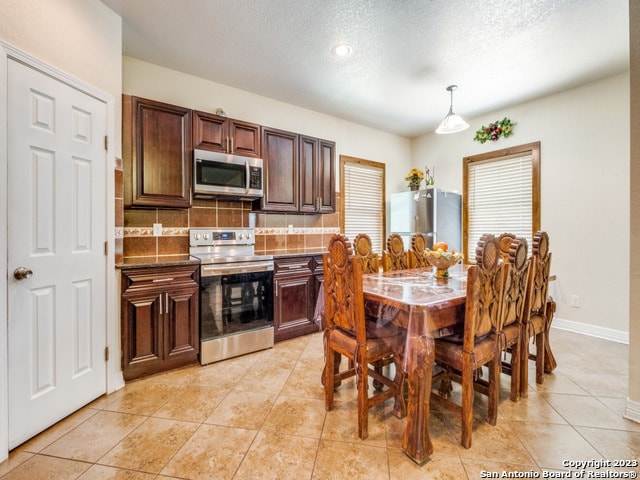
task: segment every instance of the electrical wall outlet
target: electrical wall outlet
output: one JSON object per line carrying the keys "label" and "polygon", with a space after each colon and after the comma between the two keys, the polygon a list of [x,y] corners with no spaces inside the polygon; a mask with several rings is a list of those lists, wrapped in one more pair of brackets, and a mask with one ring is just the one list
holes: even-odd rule
{"label": "electrical wall outlet", "polygon": [[577,308],[578,308],[581,306],[581,302],[580,297],[581,296],[573,294],[575,295],[571,295],[571,306]]}
{"label": "electrical wall outlet", "polygon": [[162,236],[162,224],[158,223],[154,223],[153,226],[153,235],[156,236]]}
{"label": "electrical wall outlet", "polygon": [[289,234],[293,234],[294,230],[293,232],[293,226],[294,225],[290,224],[288,226],[288,232]]}

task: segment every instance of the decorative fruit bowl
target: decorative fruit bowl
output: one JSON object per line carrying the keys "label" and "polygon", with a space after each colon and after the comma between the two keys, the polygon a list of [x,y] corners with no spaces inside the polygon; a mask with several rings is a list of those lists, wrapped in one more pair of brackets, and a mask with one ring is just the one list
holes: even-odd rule
{"label": "decorative fruit bowl", "polygon": [[449,276],[448,271],[449,268],[459,263],[463,258],[463,254],[454,252],[443,251],[442,249],[438,249],[434,250],[425,250],[425,256],[428,262],[437,269],[436,272],[436,277],[442,278],[446,278]]}

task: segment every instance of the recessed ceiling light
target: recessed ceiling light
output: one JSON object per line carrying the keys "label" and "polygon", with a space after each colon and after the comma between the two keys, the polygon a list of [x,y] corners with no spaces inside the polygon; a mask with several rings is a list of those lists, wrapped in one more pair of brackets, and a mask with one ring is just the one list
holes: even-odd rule
{"label": "recessed ceiling light", "polygon": [[352,51],[352,49],[349,45],[345,44],[341,44],[334,46],[332,49],[333,54],[340,57],[349,55]]}

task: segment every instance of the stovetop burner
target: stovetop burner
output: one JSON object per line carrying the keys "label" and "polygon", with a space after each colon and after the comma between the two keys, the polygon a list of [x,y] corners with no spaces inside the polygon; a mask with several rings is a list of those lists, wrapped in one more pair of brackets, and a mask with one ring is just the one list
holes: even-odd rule
{"label": "stovetop burner", "polygon": [[218,264],[244,262],[252,262],[269,260],[273,260],[273,255],[255,255],[255,231],[251,228],[223,229],[214,228],[190,229],[190,255],[200,259],[201,264]]}

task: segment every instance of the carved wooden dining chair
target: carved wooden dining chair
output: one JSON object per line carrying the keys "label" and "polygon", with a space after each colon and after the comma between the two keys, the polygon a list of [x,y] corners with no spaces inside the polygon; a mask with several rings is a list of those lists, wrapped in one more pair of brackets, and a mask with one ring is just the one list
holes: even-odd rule
{"label": "carved wooden dining chair", "polygon": [[[536,366],[536,384],[543,384],[545,368],[545,354],[547,350],[547,337],[553,315],[553,309],[549,308],[548,290],[551,260],[552,255],[549,249],[549,238],[546,231],[539,231],[534,235],[530,269],[530,272],[523,319],[523,326],[521,374],[521,397],[528,397],[528,359],[534,359]],[[533,337],[536,347],[534,356],[530,354],[530,341]]]}
{"label": "carved wooden dining chair", "polygon": [[[434,381],[439,379],[448,387],[450,378],[459,379],[462,387],[461,405],[450,403],[461,412],[462,422],[461,445],[469,449],[471,445],[473,421],[474,381],[483,366],[487,366],[489,373],[486,388],[479,389],[488,395],[488,409],[487,422],[496,425],[499,398],[500,356],[495,328],[500,320],[504,286],[509,264],[500,261],[501,252],[496,238],[490,234],[485,234],[479,239],[476,249],[476,264],[469,267],[467,275],[467,294],[462,332],[454,335],[435,339],[435,364],[443,370],[434,377]],[[441,387],[438,397],[450,400],[450,390]]]}
{"label": "carved wooden dining chair", "polygon": [[425,250],[427,249],[426,240],[423,234],[419,233],[415,233],[411,238],[411,248],[408,253],[408,268],[422,268],[431,267],[430,263],[426,260]]}
{"label": "carved wooden dining chair", "polygon": [[362,259],[363,273],[378,273],[380,265],[378,253],[373,252],[370,237],[364,233],[359,233],[354,239],[353,245],[355,250],[355,255]]}
{"label": "carved wooden dining chair", "polygon": [[[362,440],[368,437],[368,409],[391,398],[395,399],[394,414],[400,418],[406,415],[406,406],[403,394],[404,374],[402,370],[402,355],[405,339],[405,335],[375,336],[374,329],[368,328],[364,313],[364,297],[362,283],[362,260],[354,255],[349,241],[344,235],[334,234],[330,240],[327,253],[323,255],[325,307],[325,329],[324,333],[325,363],[323,374],[323,381],[325,392],[325,407],[327,411],[332,410],[334,401],[334,389],[343,380],[355,375],[358,394],[358,435]],[[395,377],[391,379],[379,373],[368,366],[393,355],[395,366]],[[353,366],[339,373],[335,367],[342,354],[350,359]],[[383,384],[386,388],[369,395],[369,376]]]}
{"label": "carved wooden dining chair", "polygon": [[510,400],[515,401],[519,400],[521,387],[520,383],[521,347],[523,318],[526,299],[530,260],[528,256],[528,246],[525,238],[517,238],[513,235],[508,242],[501,236],[499,243],[507,261],[511,267],[508,271],[504,288],[502,311],[496,330],[496,334],[498,338],[498,347],[504,357],[509,356],[509,361],[502,360],[503,371],[511,375]]}
{"label": "carved wooden dining chair", "polygon": [[384,271],[396,270],[400,270],[408,268],[408,252],[405,251],[403,239],[399,234],[393,233],[387,238],[386,249],[382,254],[382,265]]}

